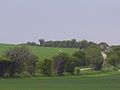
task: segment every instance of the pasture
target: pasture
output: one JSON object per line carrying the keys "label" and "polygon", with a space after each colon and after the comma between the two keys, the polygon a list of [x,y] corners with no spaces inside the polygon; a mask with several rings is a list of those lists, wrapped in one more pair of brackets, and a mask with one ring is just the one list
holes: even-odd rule
{"label": "pasture", "polygon": [[110,73],[94,75],[83,76],[71,77],[44,77],[28,79],[0,79],[0,90],[120,90],[120,73],[118,72],[114,73]]}
{"label": "pasture", "polygon": [[[67,53],[71,54],[75,51],[79,49],[69,48],[56,48],[46,47],[32,46],[28,46],[28,47],[31,51],[33,53],[38,56],[40,60],[46,59],[47,58],[51,58],[59,53],[63,51]],[[4,52],[5,51],[12,47],[14,47],[14,45],[6,44],[0,44],[0,54],[1,56]]]}

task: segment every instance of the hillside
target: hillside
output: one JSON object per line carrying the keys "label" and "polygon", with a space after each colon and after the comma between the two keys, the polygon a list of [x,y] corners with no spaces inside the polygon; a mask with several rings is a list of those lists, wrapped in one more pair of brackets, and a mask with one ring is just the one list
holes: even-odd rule
{"label": "hillside", "polygon": [[[46,58],[50,58],[56,55],[60,52],[64,51],[64,52],[72,54],[73,52],[77,50],[78,49],[68,48],[58,48],[44,47],[30,46],[28,46],[33,53],[37,55],[40,59],[41,60],[45,59]],[[12,47],[16,46],[15,45],[5,44],[0,44],[0,54],[1,56],[4,52],[5,51]]]}

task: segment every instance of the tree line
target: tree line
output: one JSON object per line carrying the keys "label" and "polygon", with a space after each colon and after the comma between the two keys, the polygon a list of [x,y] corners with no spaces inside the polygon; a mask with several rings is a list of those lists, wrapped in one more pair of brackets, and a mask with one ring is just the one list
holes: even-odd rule
{"label": "tree line", "polygon": [[39,39],[40,46],[47,47],[56,47],[69,48],[78,48],[83,49],[81,48],[86,48],[92,45],[105,45],[103,46],[108,47],[110,46],[106,43],[102,42],[98,44],[91,41],[88,42],[87,40],[78,41],[75,39],[70,40],[56,41],[46,41],[43,39]]}
{"label": "tree line", "polygon": [[107,43],[103,42],[102,42],[98,44],[91,41],[84,40],[80,41],[78,41],[75,39],[70,40],[56,41],[51,41],[53,40],[49,41],[45,41],[44,39],[39,39],[39,44],[38,44],[34,42],[28,42],[24,44],[26,45],[35,46],[48,47],[55,47],[68,48],[80,48],[81,49],[86,48],[92,45],[96,45],[100,46],[102,50],[104,50],[108,48],[109,46]]}

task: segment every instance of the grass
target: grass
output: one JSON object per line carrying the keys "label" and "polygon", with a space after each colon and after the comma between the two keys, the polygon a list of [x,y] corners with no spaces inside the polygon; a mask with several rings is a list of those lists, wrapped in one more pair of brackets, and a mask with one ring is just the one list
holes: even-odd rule
{"label": "grass", "polygon": [[37,55],[40,59],[41,60],[45,59],[46,58],[50,58],[56,55],[62,51],[66,52],[67,53],[71,54],[78,49],[66,48],[57,48],[43,47],[35,47],[31,46],[29,47],[33,53]]}
{"label": "grass", "polygon": [[[36,55],[38,56],[40,60],[44,60],[46,58],[51,58],[59,53],[59,52],[64,51],[64,52],[72,54],[73,52],[77,50],[78,49],[68,48],[57,48],[43,47],[29,46],[30,50]],[[0,44],[0,54],[1,56],[4,52],[5,51],[12,47],[14,47],[14,45],[2,44]]]}
{"label": "grass", "polygon": [[[91,72],[87,72],[87,74],[89,73],[89,75],[84,75],[85,72],[83,72],[81,76],[77,76],[61,77],[49,77],[31,78],[27,79],[23,78],[13,79],[0,79],[0,90],[120,90],[120,84],[119,86],[120,80],[120,72],[112,72],[102,73],[96,72],[92,74],[91,73]],[[37,55],[40,59],[41,60],[45,59],[46,58],[50,58],[56,55],[57,54],[62,51],[72,54],[73,52],[77,50],[78,49],[62,48],[55,48],[41,47],[37,47],[29,46],[29,47],[33,53]],[[0,53],[2,56],[3,52],[12,47],[14,47],[14,45],[0,44]]]}
{"label": "grass", "polygon": [[11,44],[7,45],[9,44],[0,44],[0,54],[3,54],[4,52],[5,51],[12,47],[14,47],[14,45],[9,45]]}
{"label": "grass", "polygon": [[0,90],[42,90],[38,88],[40,88],[40,85],[39,80],[33,79],[1,79],[0,82]]}
{"label": "grass", "polygon": [[106,73],[95,75],[86,76],[70,77],[43,77],[39,78],[25,79],[21,78],[23,79],[0,79],[0,90],[120,90],[120,84],[119,86],[120,80],[120,72],[112,72],[110,73]]}

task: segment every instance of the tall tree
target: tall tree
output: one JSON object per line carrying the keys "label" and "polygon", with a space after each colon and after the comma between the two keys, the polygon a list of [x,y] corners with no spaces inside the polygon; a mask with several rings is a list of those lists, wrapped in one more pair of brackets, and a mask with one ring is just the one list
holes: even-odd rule
{"label": "tall tree", "polygon": [[101,53],[101,49],[96,45],[91,45],[93,46],[89,46],[89,47],[85,49],[85,54],[86,52],[85,56],[86,54],[86,58],[88,62],[88,64],[90,64],[91,65],[93,69],[97,70],[101,70],[102,68],[103,61],[104,59]]}
{"label": "tall tree", "polygon": [[65,69],[65,65],[69,59],[69,55],[63,52],[58,55],[54,57],[53,58],[53,71],[58,75],[62,75]]}
{"label": "tall tree", "polygon": [[45,42],[44,39],[39,39],[39,42],[41,46],[43,46]]}

